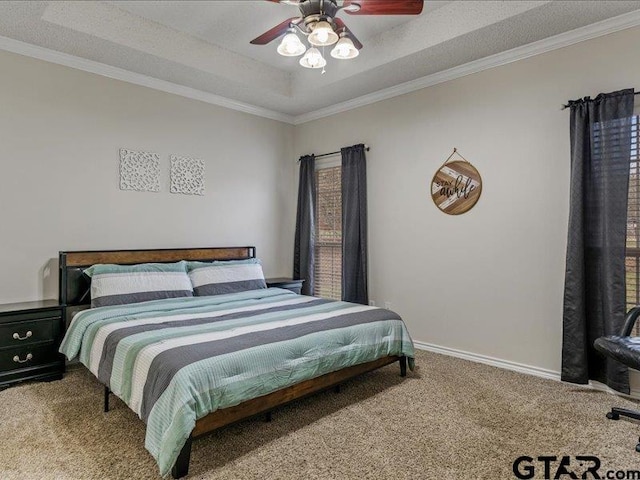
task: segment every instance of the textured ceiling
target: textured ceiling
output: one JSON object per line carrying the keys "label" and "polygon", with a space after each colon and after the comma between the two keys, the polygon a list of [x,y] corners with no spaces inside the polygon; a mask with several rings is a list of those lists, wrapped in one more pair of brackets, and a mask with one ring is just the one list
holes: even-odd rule
{"label": "textured ceiling", "polygon": [[[274,51],[279,42],[275,41],[268,46],[251,45],[249,41],[286,19],[299,16],[299,9],[295,6],[264,1],[228,0],[204,2],[200,1],[113,1],[109,3],[140,17],[149,19],[205,41],[211,44],[293,73],[300,68],[296,60],[280,56]],[[363,43],[370,38],[416,18],[412,16],[352,16],[343,13],[340,15]],[[433,11],[449,2],[438,1],[425,4],[424,13]]]}
{"label": "textured ceiling", "polygon": [[339,61],[329,57],[326,74],[300,67],[296,58],[286,58],[276,54],[277,40],[266,46],[250,45],[249,41],[285,19],[297,15],[297,7],[259,0],[219,1],[184,1],[36,2],[0,2],[0,35],[242,102],[290,115],[300,115],[431,74],[609,18],[640,9],[640,1],[470,1],[426,2],[424,12],[418,16],[358,16],[339,14],[364,45],[360,56],[350,61]]}

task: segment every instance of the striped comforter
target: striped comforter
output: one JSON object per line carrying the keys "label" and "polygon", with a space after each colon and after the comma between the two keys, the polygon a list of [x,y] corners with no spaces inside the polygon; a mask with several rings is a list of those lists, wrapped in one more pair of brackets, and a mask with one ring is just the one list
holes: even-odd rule
{"label": "striped comforter", "polygon": [[397,314],[384,309],[293,294],[287,290],[272,288],[216,296],[167,299],[128,305],[95,308],[78,313],[74,318],[59,349],[69,360],[79,356],[79,360],[147,423],[145,446],[156,460],[163,476],[169,472],[197,420],[218,409],[229,407],[303,381],[353,365],[370,361],[389,355],[406,355],[412,368],[413,344],[404,324]]}

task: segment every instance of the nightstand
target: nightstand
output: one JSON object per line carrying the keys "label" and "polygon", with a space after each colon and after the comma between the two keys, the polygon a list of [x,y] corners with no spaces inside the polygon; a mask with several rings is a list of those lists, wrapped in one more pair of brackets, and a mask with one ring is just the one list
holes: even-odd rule
{"label": "nightstand", "polygon": [[62,378],[64,371],[64,357],[58,352],[63,330],[62,308],[56,300],[39,301],[8,304],[0,304],[0,390],[16,383],[29,380],[54,380]]}
{"label": "nightstand", "polygon": [[271,288],[271,287],[287,289],[297,294],[301,294],[302,285],[304,281],[303,279],[281,278],[269,278],[271,279],[266,279],[267,287]]}

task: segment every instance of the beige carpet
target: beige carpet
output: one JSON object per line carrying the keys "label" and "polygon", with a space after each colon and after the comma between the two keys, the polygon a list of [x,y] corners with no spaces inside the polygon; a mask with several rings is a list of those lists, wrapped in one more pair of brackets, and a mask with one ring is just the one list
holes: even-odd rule
{"label": "beige carpet", "polygon": [[[513,479],[512,463],[519,455],[596,455],[603,461],[601,471],[640,469],[640,456],[634,449],[640,427],[628,421],[609,421],[604,416],[610,405],[637,406],[609,394],[549,381],[431,353],[417,352],[418,369],[403,380],[398,375],[397,363],[347,383],[340,394],[324,392],[275,411],[272,424],[252,419],[224,429],[194,442],[189,479]],[[156,465],[144,448],[144,425],[120,400],[112,400],[112,411],[102,413],[102,386],[82,367],[74,367],[62,381],[22,385],[0,392],[0,479],[159,479]]]}

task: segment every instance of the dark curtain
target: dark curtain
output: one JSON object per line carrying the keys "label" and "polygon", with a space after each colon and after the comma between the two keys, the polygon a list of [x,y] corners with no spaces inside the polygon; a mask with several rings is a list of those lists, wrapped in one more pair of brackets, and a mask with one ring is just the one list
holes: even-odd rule
{"label": "dark curtain", "polygon": [[368,269],[367,258],[368,254],[367,241],[367,205],[365,148],[363,144],[341,148],[342,162],[342,299],[346,301],[368,305],[368,292],[367,281]]}
{"label": "dark curtain", "polygon": [[587,98],[569,102],[571,110],[570,132],[571,148],[571,173],[569,225],[564,300],[562,366],[562,381],[585,384],[591,379],[606,383],[610,388],[629,394],[628,369],[621,364],[597,354],[592,344],[599,336],[619,334],[625,315],[625,249],[632,120],[634,97],[632,89],[606,94],[600,94],[594,99]]}
{"label": "dark curtain", "polygon": [[294,253],[294,262],[293,275],[294,279],[304,279],[301,294],[306,295],[313,295],[314,290],[315,250],[315,209],[316,193],[315,170],[315,155],[308,155],[300,158],[299,184]]}

